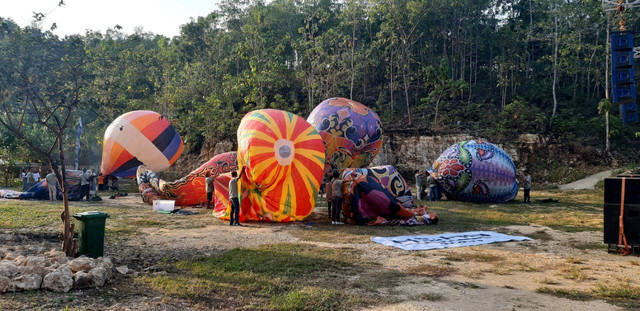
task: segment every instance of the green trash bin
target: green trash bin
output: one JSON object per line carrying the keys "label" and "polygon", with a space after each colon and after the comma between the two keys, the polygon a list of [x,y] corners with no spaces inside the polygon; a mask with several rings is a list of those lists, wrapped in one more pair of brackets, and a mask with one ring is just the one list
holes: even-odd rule
{"label": "green trash bin", "polygon": [[110,218],[108,214],[96,211],[88,211],[82,213],[74,214],[73,217],[79,220],[79,240],[78,242],[79,246],[78,253],[81,255],[85,255],[93,258],[97,258],[103,256],[104,248],[104,239],[106,218]]}

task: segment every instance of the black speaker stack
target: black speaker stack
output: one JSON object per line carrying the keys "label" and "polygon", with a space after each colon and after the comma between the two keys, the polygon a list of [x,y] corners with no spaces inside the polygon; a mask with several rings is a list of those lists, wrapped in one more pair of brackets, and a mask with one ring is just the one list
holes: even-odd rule
{"label": "black speaker stack", "polygon": [[[640,248],[640,175],[630,174],[623,174],[613,177],[604,179],[604,242],[610,245],[619,247],[620,212],[623,210],[623,226],[627,244],[633,250]],[[623,181],[624,182],[624,197],[623,195]],[[622,206],[623,196],[624,202]]]}

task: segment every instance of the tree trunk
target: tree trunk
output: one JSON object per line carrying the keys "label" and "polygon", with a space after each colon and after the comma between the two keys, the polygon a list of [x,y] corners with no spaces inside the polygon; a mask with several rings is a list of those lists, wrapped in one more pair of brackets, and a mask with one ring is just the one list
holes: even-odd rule
{"label": "tree trunk", "polygon": [[[607,38],[605,47],[606,51],[605,70],[605,95],[606,99],[610,99],[609,86],[609,70],[610,48],[610,20],[609,13],[605,13],[607,14]],[[606,141],[605,150],[608,155],[610,154],[610,132],[609,113],[609,109],[605,112],[606,132]]]}
{"label": "tree trunk", "polygon": [[435,110],[434,125],[437,125],[438,119],[439,104],[441,100],[442,96],[443,95],[440,95],[437,100]]}
{"label": "tree trunk", "polygon": [[[63,251],[68,256],[74,257],[77,250],[77,243],[73,236],[74,227],[71,223],[68,200],[68,190],[66,178],[66,172],[63,145],[62,134],[59,134],[57,139],[59,147],[60,173],[57,169],[55,171],[63,196],[63,200],[64,210],[61,216],[63,223],[63,234],[62,241]],[[54,162],[50,160],[52,168]]]}
{"label": "tree trunk", "polygon": [[555,119],[558,104],[557,99],[557,92],[556,88],[557,82],[557,70],[558,48],[558,19],[555,6],[554,8],[554,26],[555,30],[554,39],[554,55],[553,78],[553,84],[552,88],[553,96],[553,102],[554,102],[551,120]]}
{"label": "tree trunk", "polygon": [[[408,91],[407,70],[409,70],[405,67],[409,66],[408,62],[409,61],[405,59],[405,63],[403,66],[403,70],[402,70],[404,86],[406,104],[408,120],[408,124],[412,123],[411,117],[411,113],[409,97]],[[406,53],[405,56],[406,58]]]}
{"label": "tree trunk", "polygon": [[355,62],[355,43],[356,27],[356,23],[357,19],[355,17],[355,13],[354,16],[352,28],[352,34],[351,55],[351,73],[350,94],[350,99],[353,100],[353,94],[355,75],[355,70],[354,66]]}
{"label": "tree trunk", "polygon": [[393,113],[394,109],[393,84],[394,81],[393,76],[393,48],[391,49],[390,60],[390,82],[389,86],[390,90],[391,112]]}

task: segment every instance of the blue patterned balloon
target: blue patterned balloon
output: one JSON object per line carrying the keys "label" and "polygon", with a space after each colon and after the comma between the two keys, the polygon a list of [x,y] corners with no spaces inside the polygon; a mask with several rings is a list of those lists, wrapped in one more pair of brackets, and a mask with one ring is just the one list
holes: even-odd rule
{"label": "blue patterned balloon", "polygon": [[502,203],[512,200],[516,197],[518,189],[518,183],[516,179],[516,167],[510,156],[499,147],[491,143],[480,140],[470,140],[455,144],[450,147],[435,161],[429,172],[438,181],[448,199],[481,203]]}

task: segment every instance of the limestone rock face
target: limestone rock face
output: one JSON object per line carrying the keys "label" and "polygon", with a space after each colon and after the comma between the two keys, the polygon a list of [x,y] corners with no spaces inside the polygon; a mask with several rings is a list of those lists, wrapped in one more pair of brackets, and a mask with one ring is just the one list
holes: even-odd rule
{"label": "limestone rock face", "polygon": [[27,275],[22,275],[18,277],[13,280],[16,290],[32,290],[39,289],[42,283],[43,279],[40,274],[25,274]]}
{"label": "limestone rock face", "polygon": [[7,278],[13,278],[18,272],[18,270],[16,266],[13,262],[9,261],[0,261],[0,276],[3,276]]}
{"label": "limestone rock face", "polygon": [[47,260],[52,264],[56,264],[56,263],[60,264],[64,264],[68,262],[68,258],[64,252],[53,249],[44,254]]}
{"label": "limestone rock face", "polygon": [[27,259],[25,256],[20,255],[12,260],[16,266],[21,266],[26,265]]}
{"label": "limestone rock face", "polygon": [[0,275],[0,294],[5,292],[9,290],[12,284],[11,279],[10,279],[7,277]]}
{"label": "limestone rock face", "polygon": [[75,273],[79,271],[89,272],[89,271],[95,267],[95,263],[93,259],[86,257],[82,256],[68,262],[67,265],[72,272]]}
{"label": "limestone rock face", "polygon": [[89,273],[90,276],[93,281],[94,286],[101,287],[102,285],[103,287],[106,282],[107,278],[107,273],[108,275],[107,269],[100,267],[91,270]]}
{"label": "limestone rock face", "polygon": [[26,264],[24,264],[28,267],[39,266],[44,266],[45,264],[45,257],[41,256],[28,256],[26,259]]}
{"label": "limestone rock face", "polygon": [[47,289],[58,292],[68,292],[73,286],[74,283],[72,271],[66,266],[61,266],[45,276],[42,283],[42,288]]}
{"label": "limestone rock face", "polygon": [[79,271],[74,274],[73,280],[74,284],[73,283],[73,288],[80,289],[90,288],[95,286],[92,279],[90,274],[86,272],[82,271]]}

